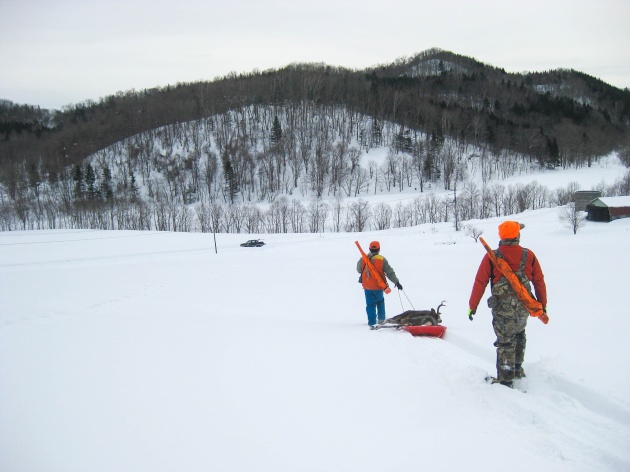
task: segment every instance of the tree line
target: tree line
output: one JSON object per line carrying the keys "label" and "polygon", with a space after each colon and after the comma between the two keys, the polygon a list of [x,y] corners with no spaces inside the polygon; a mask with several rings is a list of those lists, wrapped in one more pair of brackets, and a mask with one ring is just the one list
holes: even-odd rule
{"label": "tree line", "polygon": [[[430,193],[413,197],[405,197],[394,203],[381,202],[374,204],[363,198],[345,200],[341,195],[326,201],[315,198],[307,200],[282,196],[268,204],[211,202],[189,205],[167,198],[163,201],[141,200],[131,185],[123,197],[114,197],[103,200],[78,199],[71,197],[78,189],[71,185],[63,184],[57,192],[19,206],[7,205],[5,201],[0,201],[0,230],[66,229],[135,230],[220,232],[225,233],[280,233],[357,232],[414,226],[427,223],[453,222],[504,216],[536,209],[565,205],[573,201],[573,194],[581,187],[576,183],[570,183],[565,187],[551,190],[535,182],[510,186],[494,183],[486,186],[465,182],[457,192],[440,194]],[[602,183],[598,189],[603,196],[630,195],[630,170],[617,181],[609,186]]]}

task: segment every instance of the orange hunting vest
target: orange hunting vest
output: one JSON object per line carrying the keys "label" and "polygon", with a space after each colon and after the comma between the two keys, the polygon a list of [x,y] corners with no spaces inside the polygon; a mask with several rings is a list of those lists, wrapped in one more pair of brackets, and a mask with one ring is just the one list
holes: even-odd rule
{"label": "orange hunting vest", "polygon": [[[383,288],[379,286],[375,278],[371,275],[369,270],[364,263],[362,273],[362,285],[364,289],[369,290],[383,290]],[[386,281],[386,279],[383,268],[383,256],[378,254],[373,256],[372,256],[371,260],[375,268],[379,273],[381,275],[382,279]]]}

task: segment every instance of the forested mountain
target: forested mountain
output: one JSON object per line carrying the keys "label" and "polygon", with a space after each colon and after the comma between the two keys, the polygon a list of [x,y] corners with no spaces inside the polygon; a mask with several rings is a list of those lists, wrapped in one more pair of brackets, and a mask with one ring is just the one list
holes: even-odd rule
{"label": "forested mountain", "polygon": [[[210,82],[200,82],[124,93],[51,111],[0,101],[0,229],[59,226],[187,230],[196,225],[207,231],[211,212],[235,211],[234,205],[284,201],[280,197],[296,193],[305,198],[360,196],[371,191],[401,190],[406,184],[423,191],[425,182],[438,182],[446,189],[456,188],[458,180],[464,183],[468,166],[481,166],[485,182],[508,175],[521,165],[554,167],[584,166],[614,150],[626,150],[630,141],[630,93],[571,69],[516,75],[437,48],[390,64],[357,71],[317,64],[294,64],[281,69],[230,76]],[[241,217],[237,228],[215,215],[211,229],[262,231],[287,230],[288,225],[254,225],[243,229]],[[370,149],[390,147],[385,164],[361,166],[361,156]],[[484,217],[488,204],[481,201],[470,217]],[[302,212],[321,222],[317,203]],[[321,230],[317,224],[294,225],[291,230]],[[355,218],[335,229],[361,229]],[[263,214],[253,216],[254,221],[264,221]],[[197,204],[195,218],[190,205]]]}

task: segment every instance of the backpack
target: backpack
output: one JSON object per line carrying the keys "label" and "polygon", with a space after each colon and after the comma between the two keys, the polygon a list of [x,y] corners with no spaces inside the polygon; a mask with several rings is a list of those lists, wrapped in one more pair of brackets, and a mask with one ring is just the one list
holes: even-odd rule
{"label": "backpack", "polygon": [[[495,283],[493,283],[494,277],[494,266],[492,266],[491,277],[491,291],[492,295],[488,300],[488,305],[491,309],[497,306],[499,300],[511,297],[516,297],[514,290],[505,276],[502,275],[500,279]],[[528,248],[523,248],[523,251],[519,267],[515,274],[531,296],[531,283],[525,274],[525,265],[527,260],[528,252]],[[494,251],[497,258],[505,259],[499,248]]]}

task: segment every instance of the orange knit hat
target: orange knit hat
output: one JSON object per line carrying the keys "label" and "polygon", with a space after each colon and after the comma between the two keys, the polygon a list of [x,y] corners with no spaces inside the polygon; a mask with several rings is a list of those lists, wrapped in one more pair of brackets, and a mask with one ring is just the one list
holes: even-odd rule
{"label": "orange knit hat", "polygon": [[380,250],[380,243],[377,241],[372,241],[369,246],[369,249],[372,251],[376,251]]}
{"label": "orange knit hat", "polygon": [[506,221],[498,226],[498,231],[499,235],[502,240],[507,239],[513,239],[518,237],[521,229],[525,227],[525,225],[514,221]]}

